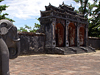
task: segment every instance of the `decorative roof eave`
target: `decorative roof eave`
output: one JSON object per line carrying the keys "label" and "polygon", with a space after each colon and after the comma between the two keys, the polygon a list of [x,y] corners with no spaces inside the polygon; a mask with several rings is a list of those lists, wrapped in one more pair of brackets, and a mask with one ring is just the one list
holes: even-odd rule
{"label": "decorative roof eave", "polygon": [[[45,8],[46,10],[51,8],[51,7],[57,10],[64,12],[65,10],[60,8],[61,7],[56,7],[52,5],[49,3],[49,6],[45,6]],[[75,8],[67,5],[63,5],[64,6],[68,7],[67,8],[73,9]],[[75,14],[76,12],[75,11],[67,10],[66,11],[67,11]],[[52,10],[53,10],[53,9],[52,8]],[[61,6],[62,6],[62,5],[61,5]]]}
{"label": "decorative roof eave", "polygon": [[50,19],[53,18],[57,18],[65,20],[67,20],[79,23],[83,24],[87,24],[87,21],[80,21],[75,19],[65,18],[57,16],[45,16],[47,17],[42,17],[39,19],[48,19],[46,18]]}
{"label": "decorative roof eave", "polygon": [[81,19],[88,20],[86,18],[82,17],[81,17],[78,15],[74,15],[66,12],[62,13],[61,12],[53,11],[54,13],[58,13],[66,16],[69,15],[73,17],[79,18]]}
{"label": "decorative roof eave", "polygon": [[[64,13],[68,11],[68,14],[69,13],[78,14],[74,11],[69,11],[70,10],[64,11],[64,9],[58,9],[63,12],[64,12]],[[51,12],[52,11],[56,11],[54,10],[49,10],[47,11],[39,11],[42,13]]]}
{"label": "decorative roof eave", "polygon": [[49,6],[45,6],[46,9],[53,7],[54,9],[63,10],[59,8],[54,6],[49,3]]}
{"label": "decorative roof eave", "polygon": [[53,12],[61,14],[67,16],[68,15],[78,18],[82,19],[87,20],[86,18],[82,17],[78,16],[80,15],[75,15],[65,12],[63,13],[59,12],[55,11],[57,12],[54,11]]}
{"label": "decorative roof eave", "polygon": [[53,11],[51,10],[47,11],[39,11],[44,14],[45,13],[49,13]]}
{"label": "decorative roof eave", "polygon": [[64,8],[68,9],[66,10],[71,9],[71,11],[74,11],[75,8],[67,5],[59,5],[60,8],[66,7]]}
{"label": "decorative roof eave", "polygon": [[[86,20],[88,20],[86,18],[78,16],[80,15],[78,14],[79,15],[74,15],[66,12],[62,13],[57,11],[49,10],[51,11],[41,11],[41,14],[53,13],[51,12],[55,13],[59,13],[58,14],[67,16],[68,15],[72,17],[81,19]],[[55,15],[54,14],[54,16],[55,16]]]}
{"label": "decorative roof eave", "polygon": [[82,17],[81,17],[78,15],[74,15],[66,12],[66,15],[70,15],[72,17],[81,19],[86,20],[88,20],[86,18]]}
{"label": "decorative roof eave", "polygon": [[[65,10],[67,11],[65,12],[71,12],[69,13],[77,14],[76,11]],[[62,10],[64,10],[63,8]]]}
{"label": "decorative roof eave", "polygon": [[70,6],[64,4],[64,1],[61,6],[64,6],[72,9],[76,9],[74,7],[73,8],[71,4]]}

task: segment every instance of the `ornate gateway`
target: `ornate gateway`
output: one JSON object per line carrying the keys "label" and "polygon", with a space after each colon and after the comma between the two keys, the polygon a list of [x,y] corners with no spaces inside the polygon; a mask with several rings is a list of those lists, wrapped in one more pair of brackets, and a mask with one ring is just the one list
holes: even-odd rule
{"label": "ornate gateway", "polygon": [[86,18],[81,14],[79,14],[74,11],[74,7],[66,5],[64,3],[61,5],[59,5],[59,7],[52,6],[50,3],[49,6],[45,6],[46,11],[41,11],[40,24],[41,22],[41,32],[45,33],[46,34],[45,47],[47,53],[60,53],[65,54],[70,52],[71,53],[76,53],[87,52],[94,51],[94,49],[90,47],[89,48],[87,43],[88,39],[88,22]]}

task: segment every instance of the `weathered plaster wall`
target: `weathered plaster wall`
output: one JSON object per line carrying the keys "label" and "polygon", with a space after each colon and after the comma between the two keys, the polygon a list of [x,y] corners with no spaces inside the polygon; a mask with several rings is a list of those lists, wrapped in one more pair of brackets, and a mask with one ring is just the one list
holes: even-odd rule
{"label": "weathered plaster wall", "polygon": [[20,55],[23,54],[32,54],[36,53],[34,54],[39,53],[43,53],[44,51],[44,47],[45,41],[44,43],[45,37],[45,35],[39,35],[35,34],[31,35],[27,34],[29,35],[23,34],[19,34],[20,42]]}
{"label": "weathered plaster wall", "polygon": [[[49,43],[46,45],[50,45],[52,44],[48,42],[50,42],[50,38],[53,38],[51,37],[50,36],[50,32],[48,31],[49,32],[45,34],[49,34],[47,35],[48,39],[45,38],[47,37],[43,34],[39,35],[41,34],[31,34],[33,35],[27,34],[28,35],[24,34],[19,34],[20,42],[20,55],[27,54],[34,54],[41,53],[45,53],[45,48],[43,47],[48,47],[44,44]],[[100,49],[100,38],[88,38],[88,44],[90,47],[90,44],[93,48]],[[46,42],[44,41],[49,40]]]}
{"label": "weathered plaster wall", "polygon": [[94,37],[96,38],[90,37],[88,39],[88,45],[91,46],[97,50],[98,49],[100,49],[100,38]]}

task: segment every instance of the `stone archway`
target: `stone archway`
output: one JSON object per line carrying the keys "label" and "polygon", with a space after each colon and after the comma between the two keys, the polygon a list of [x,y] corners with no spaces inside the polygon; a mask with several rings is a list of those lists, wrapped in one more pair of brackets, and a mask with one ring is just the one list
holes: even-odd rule
{"label": "stone archway", "polygon": [[76,34],[75,35],[76,31],[76,28],[74,24],[75,23],[70,23],[68,26],[68,36],[69,46],[75,46],[75,42]]}
{"label": "stone archway", "polygon": [[56,24],[55,28],[56,38],[56,46],[59,47],[63,47],[64,45],[64,27],[61,23],[57,23],[59,24]]}
{"label": "stone archway", "polygon": [[79,36],[80,46],[84,46],[84,42],[85,32],[85,28],[84,27],[80,27],[79,30]]}

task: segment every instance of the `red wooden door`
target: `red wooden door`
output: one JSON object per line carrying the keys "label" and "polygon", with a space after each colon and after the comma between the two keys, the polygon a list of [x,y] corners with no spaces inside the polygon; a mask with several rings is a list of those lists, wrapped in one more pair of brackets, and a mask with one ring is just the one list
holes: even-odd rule
{"label": "red wooden door", "polygon": [[58,23],[55,28],[56,36],[56,46],[60,47],[64,46],[64,28],[62,24]]}
{"label": "red wooden door", "polygon": [[79,32],[79,34],[80,46],[83,46],[84,44],[84,30],[85,32],[84,27],[80,27]]}
{"label": "red wooden door", "polygon": [[75,46],[75,34],[76,36],[75,31],[75,27],[74,23],[70,23],[68,27],[68,36],[69,42],[69,46]]}

